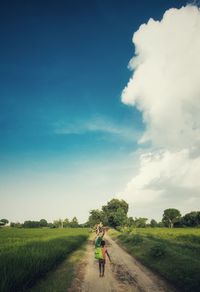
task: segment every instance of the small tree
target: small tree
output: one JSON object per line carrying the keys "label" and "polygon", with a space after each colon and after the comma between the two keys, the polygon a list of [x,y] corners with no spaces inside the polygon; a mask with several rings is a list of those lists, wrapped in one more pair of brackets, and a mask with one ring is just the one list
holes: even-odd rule
{"label": "small tree", "polygon": [[48,225],[48,224],[47,220],[43,219],[42,219],[38,222],[40,223],[40,227],[47,227]]}
{"label": "small tree", "polygon": [[79,226],[78,221],[79,220],[75,217],[73,217],[70,223],[70,227],[75,228],[77,228]]}
{"label": "small tree", "polygon": [[64,219],[63,223],[63,227],[66,228],[70,226],[70,223],[68,218]]}
{"label": "small tree", "polygon": [[152,219],[151,218],[150,225],[152,227],[157,227],[158,224],[156,220]]}
{"label": "small tree", "polygon": [[166,226],[170,228],[173,228],[175,222],[176,222],[181,218],[181,214],[179,210],[173,208],[169,208],[169,209],[164,210],[163,217],[162,221],[165,225]]}
{"label": "small tree", "polygon": [[53,223],[54,227],[55,225],[55,228],[62,228],[63,226],[63,222],[60,218],[59,220],[54,220]]}
{"label": "small tree", "polygon": [[9,223],[10,222],[6,219],[1,219],[0,221],[0,225],[4,226],[5,225]]}
{"label": "small tree", "polygon": [[181,222],[182,224],[190,227],[194,227],[200,225],[200,212],[198,211],[192,211],[192,212],[185,214],[182,218]]}
{"label": "small tree", "polygon": [[127,222],[127,226],[129,227],[134,226],[134,222],[135,224],[133,217],[128,217]]}
{"label": "small tree", "polygon": [[88,221],[89,225],[92,226],[93,226],[100,223],[101,222],[102,222],[104,226],[105,225],[107,224],[107,220],[106,216],[104,212],[97,209],[94,209],[90,211],[90,215]]}
{"label": "small tree", "polygon": [[135,218],[134,223],[135,227],[143,228],[147,226],[145,225],[148,223],[146,223],[148,219],[149,218],[138,217],[140,218]]}

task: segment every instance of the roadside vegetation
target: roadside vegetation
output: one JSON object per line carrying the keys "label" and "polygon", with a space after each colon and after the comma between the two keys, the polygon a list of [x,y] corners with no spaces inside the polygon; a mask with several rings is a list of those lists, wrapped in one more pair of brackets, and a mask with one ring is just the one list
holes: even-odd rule
{"label": "roadside vegetation", "polygon": [[[95,229],[100,222],[107,228],[113,228],[110,232],[112,237],[116,237],[119,241],[130,253],[144,264],[161,275],[172,283],[181,291],[200,291],[200,227],[200,211],[193,211],[183,215],[176,208],[170,208],[163,211],[162,219],[158,222],[154,219],[149,220],[145,217],[132,218],[128,216],[128,211],[129,207],[126,201],[114,198],[98,209],[91,210],[87,222],[81,225],[75,216],[70,221],[68,218],[55,220],[51,224],[44,219],[38,221],[10,222],[4,218],[0,220],[0,291],[22,291],[38,283],[38,279],[42,279],[50,271],[55,271],[54,276],[42,284],[41,291],[46,291],[63,275],[65,288],[67,279],[71,279],[70,272],[70,261],[67,261],[74,251],[81,249],[89,234],[89,227]],[[56,273],[56,269],[61,262],[66,263],[63,273]],[[69,273],[69,277],[65,277],[65,273]],[[74,257],[77,262],[79,257]]]}
{"label": "roadside vegetation", "polygon": [[35,229],[1,228],[0,231],[0,291],[22,291],[30,287],[34,284],[48,272],[56,267],[60,263],[68,257],[72,252],[81,247],[83,243],[87,240],[89,233],[88,229],[78,228],[47,229]]}
{"label": "roadside vegetation", "polygon": [[110,235],[118,240],[127,250],[131,254],[141,262],[164,277],[165,278],[181,291],[200,291],[200,247],[200,229],[196,228],[130,228],[124,227],[126,228],[119,228],[120,231],[112,230],[110,231]]}

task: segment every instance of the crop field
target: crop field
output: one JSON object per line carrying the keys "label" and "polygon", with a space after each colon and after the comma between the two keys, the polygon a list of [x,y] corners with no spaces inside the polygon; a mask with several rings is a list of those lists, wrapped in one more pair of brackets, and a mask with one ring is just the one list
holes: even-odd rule
{"label": "crop field", "polygon": [[78,228],[50,229],[26,229],[4,228],[0,228],[0,291],[22,291],[31,286],[40,278],[46,274],[49,271],[56,267],[56,265],[66,258],[73,251],[79,248],[86,240],[89,234],[88,229]]}
{"label": "crop field", "polygon": [[111,236],[116,237],[127,250],[136,258],[144,264],[161,275],[168,280],[181,291],[200,291],[200,229],[190,228],[176,228],[172,229],[164,228],[128,228],[121,231],[122,232],[111,231]]}

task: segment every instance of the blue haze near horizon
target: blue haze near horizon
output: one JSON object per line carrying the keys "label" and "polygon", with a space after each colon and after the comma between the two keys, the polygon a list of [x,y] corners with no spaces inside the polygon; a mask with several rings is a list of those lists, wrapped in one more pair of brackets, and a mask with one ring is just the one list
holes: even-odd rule
{"label": "blue haze near horizon", "polygon": [[[22,181],[27,177],[30,182],[39,173],[66,173],[75,176],[77,172],[77,165],[85,165],[92,170],[95,165],[112,165],[111,177],[117,163],[126,162],[126,171],[118,173],[118,178],[122,177],[120,189],[130,176],[129,154],[139,148],[137,142],[138,138],[144,130],[141,113],[136,108],[130,108],[122,104],[120,100],[121,93],[131,75],[127,65],[134,52],[132,41],[132,36],[142,23],[147,22],[151,17],[159,20],[167,9],[187,4],[187,1],[162,1],[156,0],[128,1],[19,1],[1,2],[0,19],[0,33],[1,39],[0,56],[0,172],[2,185],[0,194],[4,203],[1,214],[13,220],[25,220],[30,216],[23,211],[30,202],[35,202],[32,194],[26,202],[25,195],[20,195],[16,181]],[[108,200],[114,195],[115,188],[111,189],[115,179],[110,177],[110,183],[109,188],[101,189],[106,192],[99,199],[99,194],[95,196],[89,192],[90,182],[84,190],[89,193],[76,196],[61,195],[61,202],[72,200],[72,206],[76,206],[75,200],[82,202],[86,200],[90,202],[83,211],[79,210],[77,216],[82,220],[86,220],[89,209],[100,206],[99,204]],[[12,217],[9,201],[18,195],[24,203],[23,210],[15,213]],[[43,215],[51,219],[59,215],[59,205],[56,212],[52,215],[52,208]],[[42,211],[37,214],[34,208],[30,218],[42,216]],[[43,203],[48,199],[48,189],[45,190]],[[66,206],[66,216],[72,216]],[[4,193],[4,185],[8,186],[8,191]],[[10,190],[9,184],[13,184],[14,191]],[[59,216],[64,216],[64,209]]]}

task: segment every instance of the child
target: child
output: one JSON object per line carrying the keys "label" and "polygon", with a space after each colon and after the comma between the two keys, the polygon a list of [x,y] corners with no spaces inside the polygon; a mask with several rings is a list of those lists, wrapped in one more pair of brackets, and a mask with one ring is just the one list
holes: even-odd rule
{"label": "child", "polygon": [[104,277],[105,266],[106,260],[106,255],[108,256],[110,263],[111,261],[110,256],[105,245],[105,241],[103,239],[101,242],[101,247],[102,251],[103,259],[99,259],[99,277]]}

